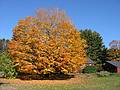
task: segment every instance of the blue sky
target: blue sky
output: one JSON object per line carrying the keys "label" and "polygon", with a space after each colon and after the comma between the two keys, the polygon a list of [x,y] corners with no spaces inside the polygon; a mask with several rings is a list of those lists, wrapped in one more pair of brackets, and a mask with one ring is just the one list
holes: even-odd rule
{"label": "blue sky", "polygon": [[35,15],[35,11],[39,8],[57,8],[65,10],[67,14],[72,20],[75,25],[78,29],[91,29],[100,33],[103,38],[105,44],[107,48],[109,44],[112,40],[120,40],[120,0],[0,0],[0,38],[12,39],[12,30],[15,26],[17,24],[18,20],[23,19],[27,16],[31,16]]}

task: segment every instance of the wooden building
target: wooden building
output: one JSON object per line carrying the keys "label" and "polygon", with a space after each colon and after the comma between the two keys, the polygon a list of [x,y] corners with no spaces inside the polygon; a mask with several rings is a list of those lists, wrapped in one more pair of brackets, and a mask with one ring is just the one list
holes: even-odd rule
{"label": "wooden building", "polygon": [[104,68],[106,70],[113,73],[120,73],[120,61],[107,61]]}

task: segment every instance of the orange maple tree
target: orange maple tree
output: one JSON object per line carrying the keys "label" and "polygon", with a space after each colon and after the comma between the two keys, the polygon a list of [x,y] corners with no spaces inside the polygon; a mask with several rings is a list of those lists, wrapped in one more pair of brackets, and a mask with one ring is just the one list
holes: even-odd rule
{"label": "orange maple tree", "polygon": [[8,49],[9,53],[12,58],[14,64],[15,64],[17,71],[24,73],[33,74],[41,74],[60,73],[65,73],[63,74],[71,73],[75,72],[77,68],[85,64],[86,60],[86,50],[85,52],[86,45],[86,41],[80,38],[80,31],[79,33],[73,24],[72,24],[70,20],[65,14],[63,11],[56,9],[39,9],[37,12],[36,16],[32,17],[28,17],[24,20],[20,20],[18,23],[18,24],[13,30],[13,37],[9,43],[8,45]]}

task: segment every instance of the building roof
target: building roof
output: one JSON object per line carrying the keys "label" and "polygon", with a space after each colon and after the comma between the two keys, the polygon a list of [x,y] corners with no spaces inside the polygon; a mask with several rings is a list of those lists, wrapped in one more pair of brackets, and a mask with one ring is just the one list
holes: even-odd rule
{"label": "building roof", "polygon": [[94,64],[94,61],[89,58],[87,63],[90,64]]}
{"label": "building roof", "polygon": [[117,67],[120,67],[120,61],[106,61],[109,63]]}

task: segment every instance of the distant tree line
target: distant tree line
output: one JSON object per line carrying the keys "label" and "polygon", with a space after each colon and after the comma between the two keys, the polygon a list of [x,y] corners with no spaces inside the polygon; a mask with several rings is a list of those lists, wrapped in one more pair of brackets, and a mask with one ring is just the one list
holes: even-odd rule
{"label": "distant tree line", "polygon": [[0,39],[0,53],[1,53],[7,50],[7,45],[9,41],[8,39]]}

